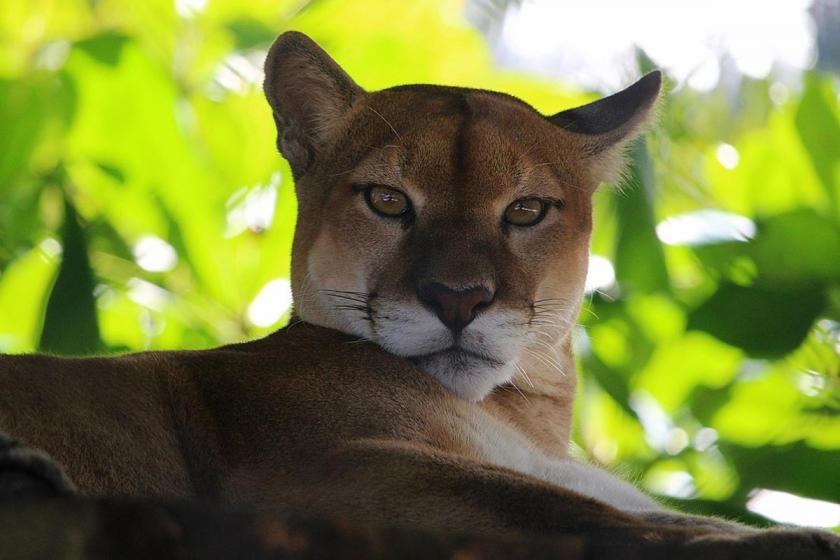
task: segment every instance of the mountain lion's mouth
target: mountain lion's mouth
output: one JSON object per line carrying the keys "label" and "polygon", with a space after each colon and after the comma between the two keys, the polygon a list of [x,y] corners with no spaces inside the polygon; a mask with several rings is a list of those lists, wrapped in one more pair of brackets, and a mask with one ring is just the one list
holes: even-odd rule
{"label": "mountain lion's mouth", "polygon": [[412,356],[407,358],[420,370],[434,377],[444,386],[463,399],[472,402],[481,401],[497,386],[510,380],[515,371],[513,363],[503,361],[474,350],[470,350],[459,346],[451,346],[434,352]]}
{"label": "mountain lion's mouth", "polygon": [[502,367],[505,363],[489,356],[457,346],[452,346],[447,348],[433,352],[419,355],[409,356],[408,359],[415,363],[439,357],[448,358],[456,363],[464,362],[470,359],[482,361],[496,367]]}

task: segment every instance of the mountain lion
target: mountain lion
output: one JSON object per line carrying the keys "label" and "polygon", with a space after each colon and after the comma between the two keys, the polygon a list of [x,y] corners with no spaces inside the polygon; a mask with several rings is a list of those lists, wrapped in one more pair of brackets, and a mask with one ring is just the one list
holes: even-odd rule
{"label": "mountain lion", "polygon": [[0,356],[0,430],[45,451],[63,465],[80,492],[87,495],[199,498],[248,509],[289,507],[347,517],[362,523],[403,525],[434,530],[555,534],[576,532],[619,545],[656,541],[712,550],[733,548],[751,554],[837,556],[840,538],[813,530],[757,530],[719,520],[671,513],[631,485],[567,456],[575,376],[570,339],[583,294],[592,224],[591,197],[597,186],[620,175],[623,147],[646,125],[660,90],[660,73],[652,72],[618,94],[546,117],[513,96],[481,90],[417,84],[367,93],[307,36],[291,31],[279,37],[267,55],[265,88],[278,130],[277,147],[291,165],[299,206],[292,261],[294,315],[290,326],[260,340],[203,351],[151,352],[114,357],[62,358],[42,355]]}

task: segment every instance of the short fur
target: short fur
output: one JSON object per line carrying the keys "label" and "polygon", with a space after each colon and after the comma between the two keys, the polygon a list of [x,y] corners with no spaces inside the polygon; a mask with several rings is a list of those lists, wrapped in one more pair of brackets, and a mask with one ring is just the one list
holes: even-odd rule
{"label": "short fur", "polygon": [[[575,377],[570,338],[582,295],[591,226],[591,195],[645,119],[660,89],[658,72],[602,103],[546,118],[511,96],[478,90],[432,86],[403,86],[368,94],[313,42],[297,32],[279,37],[268,56],[265,90],[278,126],[278,147],[292,164],[300,206],[291,273],[297,315],[290,326],[261,340],[204,351],[154,352],[106,358],[62,358],[39,355],[0,357],[0,429],[53,455],[84,495],[193,497],[236,506],[266,509],[284,507],[329,512],[358,522],[493,533],[582,533],[616,545],[655,540],[725,548],[733,543],[773,542],[773,550],[804,551],[826,558],[840,550],[836,537],[816,531],[757,531],[721,521],[669,513],[632,486],[566,457]],[[436,282],[454,289],[481,286],[494,298],[457,337],[416,299],[423,282]],[[415,211],[410,219],[389,221],[371,212],[358,191],[371,183],[399,189],[412,199]],[[543,222],[526,230],[502,223],[505,206],[526,195],[556,200]]]}

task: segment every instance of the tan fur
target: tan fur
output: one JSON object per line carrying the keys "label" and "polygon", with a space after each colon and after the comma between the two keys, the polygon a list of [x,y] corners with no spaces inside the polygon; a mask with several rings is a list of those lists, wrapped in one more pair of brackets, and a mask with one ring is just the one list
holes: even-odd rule
{"label": "tan fur", "polygon": [[[581,472],[581,488],[596,487],[585,467],[566,460],[575,381],[571,337],[585,279],[591,223],[591,201],[600,152],[612,159],[640,124],[657,93],[653,91],[620,135],[613,126],[608,141],[596,135],[566,130],[578,126],[573,113],[558,126],[518,100],[491,92],[422,86],[366,93],[306,37],[291,32],[279,38],[268,57],[266,89],[278,126],[278,147],[291,160],[300,205],[291,273],[297,313],[290,326],[260,340],[203,351],[155,352],[107,358],[63,358],[44,356],[0,356],[0,430],[53,455],[84,494],[196,498],[255,509],[294,508],[346,517],[358,523],[399,524],[436,530],[590,534],[615,545],[647,541],[690,542],[723,530],[750,538],[751,533],[734,526],[670,521],[674,515],[658,510],[625,512],[562,486]],[[511,353],[518,369],[477,403],[458,396],[435,378],[446,373],[425,368],[380,347],[424,338],[427,328],[412,332],[409,317],[385,334],[332,304],[324,289],[375,292],[372,325],[412,304],[415,316],[427,312],[416,306],[415,284],[420,276],[455,286],[488,285],[496,299],[474,322],[496,314],[501,324],[526,313],[536,299],[557,302],[548,321],[529,325],[540,336],[520,338],[516,320],[502,328],[505,337],[525,341]],[[385,222],[370,212],[352,186],[367,183],[400,186],[412,199],[418,212],[412,225]],[[513,198],[526,195],[551,195],[564,203],[533,230],[504,232],[499,218]],[[648,497],[631,498],[647,508]]]}
{"label": "tan fur", "polygon": [[[513,483],[508,491],[547,496],[558,508],[583,507],[569,523],[595,526],[597,515],[616,516],[606,524],[621,527],[638,522],[592,500],[564,492],[508,470],[480,463],[481,451],[471,446],[463,423],[491,424],[495,421],[476,406],[456,398],[430,378],[369,343],[360,343],[340,333],[301,323],[258,341],[201,352],[146,353],[114,358],[58,358],[43,356],[5,356],[0,363],[0,427],[29,444],[46,450],[63,465],[80,490],[87,495],[197,497],[234,505],[261,508],[298,507],[375,522],[440,528],[450,521],[475,530],[504,529],[510,507],[483,489]],[[511,526],[529,530],[531,523],[550,524],[550,520],[517,521]]]}
{"label": "tan fur", "polygon": [[507,386],[499,387],[482,403],[487,410],[515,426],[548,453],[561,457],[567,455],[572,423],[573,405],[577,379],[571,347],[571,335],[567,335],[565,339],[558,342],[557,350],[549,356],[558,361],[562,367],[562,373],[555,372],[537,358],[532,358],[521,366],[528,374],[529,381],[519,378],[514,381],[518,390]]}

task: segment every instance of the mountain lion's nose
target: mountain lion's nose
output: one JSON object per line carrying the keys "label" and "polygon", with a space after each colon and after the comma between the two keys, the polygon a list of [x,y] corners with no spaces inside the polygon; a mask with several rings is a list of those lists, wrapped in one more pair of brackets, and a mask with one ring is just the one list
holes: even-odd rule
{"label": "mountain lion's nose", "polygon": [[419,299],[434,310],[441,322],[457,334],[473,321],[478,311],[491,303],[495,294],[488,289],[480,286],[456,290],[439,283],[428,283],[420,286],[417,291]]}

